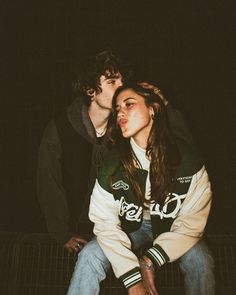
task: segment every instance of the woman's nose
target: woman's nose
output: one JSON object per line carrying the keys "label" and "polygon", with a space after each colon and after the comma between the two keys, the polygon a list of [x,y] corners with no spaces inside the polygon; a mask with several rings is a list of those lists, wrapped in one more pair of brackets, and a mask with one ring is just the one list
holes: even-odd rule
{"label": "woman's nose", "polygon": [[125,113],[124,109],[122,108],[121,107],[118,111],[117,117],[119,118],[124,117]]}

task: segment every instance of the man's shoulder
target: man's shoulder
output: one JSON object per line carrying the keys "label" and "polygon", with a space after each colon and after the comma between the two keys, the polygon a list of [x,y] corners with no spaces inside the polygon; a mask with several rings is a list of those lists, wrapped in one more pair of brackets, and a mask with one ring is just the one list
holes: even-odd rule
{"label": "man's shoulder", "polygon": [[57,144],[59,139],[58,136],[58,134],[55,122],[52,118],[47,124],[43,132],[42,141],[41,139],[41,144],[45,143],[50,144]]}
{"label": "man's shoulder", "polygon": [[195,146],[191,145],[184,144],[183,146],[179,145],[180,157],[181,159],[179,167],[178,167],[176,175],[179,177],[185,175],[193,175],[199,171],[204,164],[203,158],[202,157]]}

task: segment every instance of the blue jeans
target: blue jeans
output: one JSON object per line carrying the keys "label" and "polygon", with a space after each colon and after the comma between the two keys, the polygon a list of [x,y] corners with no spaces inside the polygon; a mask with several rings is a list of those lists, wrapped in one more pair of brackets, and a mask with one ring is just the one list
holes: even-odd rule
{"label": "blue jeans", "polygon": [[[98,243],[95,237],[90,242],[89,241],[79,254],[78,257],[67,295],[98,295],[100,290],[100,282],[105,279],[107,273],[110,268],[110,264]],[[201,240],[179,259],[180,268],[184,276],[185,290],[186,295],[214,295],[214,289],[215,285],[214,276],[214,262],[208,248],[203,240]],[[153,239],[151,228],[151,221],[144,220],[141,227],[137,231],[130,234],[130,238],[132,242],[134,250],[144,246],[149,243],[152,243]]]}

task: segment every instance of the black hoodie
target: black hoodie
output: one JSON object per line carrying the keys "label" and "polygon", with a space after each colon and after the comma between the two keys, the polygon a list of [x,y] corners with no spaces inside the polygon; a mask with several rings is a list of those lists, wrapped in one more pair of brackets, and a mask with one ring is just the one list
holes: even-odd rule
{"label": "black hoodie", "polygon": [[106,136],[97,139],[94,127],[88,115],[88,109],[83,103],[81,98],[76,98],[62,115],[49,122],[45,130],[39,149],[38,170],[37,185],[39,202],[45,217],[50,235],[63,245],[70,239],[73,233],[92,233],[92,226],[88,218],[88,213],[89,197],[92,191],[99,166],[108,149],[107,150],[108,141]]}

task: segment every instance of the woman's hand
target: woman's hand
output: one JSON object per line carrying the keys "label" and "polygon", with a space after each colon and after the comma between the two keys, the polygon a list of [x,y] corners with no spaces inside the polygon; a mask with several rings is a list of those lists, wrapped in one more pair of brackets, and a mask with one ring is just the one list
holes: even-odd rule
{"label": "woman's hand", "polygon": [[128,289],[128,295],[147,295],[150,293],[147,293],[144,286],[142,282],[140,282]]}
{"label": "woman's hand", "polygon": [[147,294],[154,295],[158,295],[158,293],[155,284],[154,273],[154,269],[152,263],[152,262],[148,257],[144,256],[141,260],[140,263],[141,271],[143,282],[143,284],[146,290]]}

